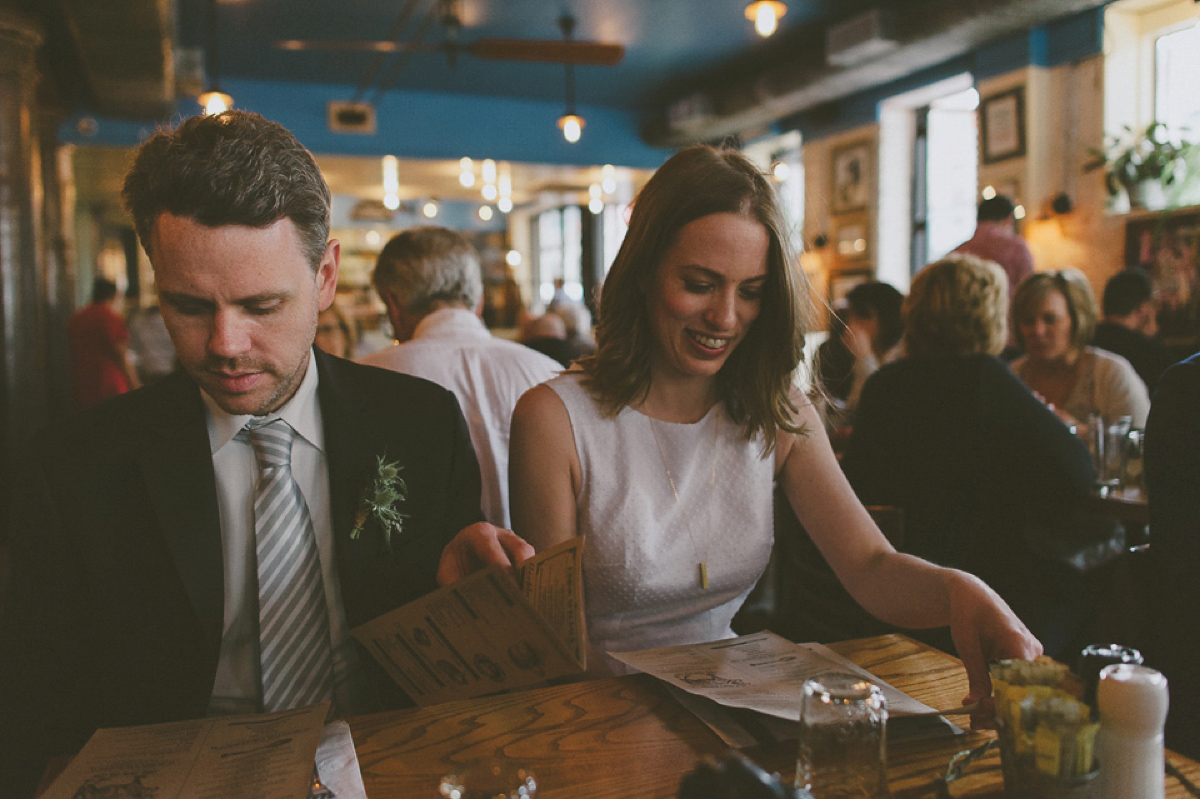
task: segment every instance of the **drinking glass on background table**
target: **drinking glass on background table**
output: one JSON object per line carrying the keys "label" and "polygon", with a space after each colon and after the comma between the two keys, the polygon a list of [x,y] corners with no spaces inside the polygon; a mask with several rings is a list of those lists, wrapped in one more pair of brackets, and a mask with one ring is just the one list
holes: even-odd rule
{"label": "drinking glass on background table", "polygon": [[1125,462],[1128,452],[1129,435],[1132,428],[1132,416],[1121,416],[1115,421],[1107,425],[1104,450],[1104,480],[1109,481],[1114,481],[1119,485],[1124,476]]}
{"label": "drinking glass on background table", "polygon": [[465,765],[442,777],[438,790],[439,795],[447,799],[536,799],[539,784],[533,773],[516,761],[501,757],[480,760]]}
{"label": "drinking glass on background table", "polygon": [[802,689],[796,787],[810,791],[814,799],[878,799],[889,796],[886,772],[886,724],[888,712],[881,688],[860,676],[849,674],[830,674],[805,681]]}

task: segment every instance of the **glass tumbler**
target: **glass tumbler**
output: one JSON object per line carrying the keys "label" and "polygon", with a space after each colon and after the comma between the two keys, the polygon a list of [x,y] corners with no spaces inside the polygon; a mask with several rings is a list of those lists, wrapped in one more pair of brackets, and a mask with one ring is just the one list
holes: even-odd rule
{"label": "glass tumbler", "polygon": [[443,776],[438,787],[438,794],[445,799],[537,799],[538,783],[534,774],[521,764],[508,758],[494,757],[467,764],[456,770]]}
{"label": "glass tumbler", "polygon": [[815,799],[876,799],[889,796],[886,771],[886,723],[888,714],[885,699],[879,686],[860,676],[849,674],[830,674],[805,681],[802,691],[796,787],[810,792]]}

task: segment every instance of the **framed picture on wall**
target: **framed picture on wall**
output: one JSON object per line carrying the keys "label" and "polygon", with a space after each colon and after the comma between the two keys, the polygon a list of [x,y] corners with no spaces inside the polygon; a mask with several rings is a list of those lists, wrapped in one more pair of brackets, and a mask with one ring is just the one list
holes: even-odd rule
{"label": "framed picture on wall", "polygon": [[836,268],[860,267],[871,262],[871,254],[870,229],[867,214],[859,213],[836,219],[831,243],[834,251],[834,263]]}
{"label": "framed picture on wall", "polygon": [[870,196],[870,140],[864,140],[834,149],[832,154],[831,211],[836,214],[866,209]]}
{"label": "framed picture on wall", "polygon": [[983,99],[980,105],[980,125],[983,163],[988,164],[1025,155],[1026,150],[1025,127],[1024,87],[1020,86]]}

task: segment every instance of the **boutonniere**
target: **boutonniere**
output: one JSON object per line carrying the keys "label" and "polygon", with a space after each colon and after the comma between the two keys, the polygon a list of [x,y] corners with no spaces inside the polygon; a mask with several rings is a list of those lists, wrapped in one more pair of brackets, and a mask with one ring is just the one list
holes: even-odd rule
{"label": "boutonniere", "polygon": [[350,534],[351,539],[359,539],[368,520],[373,518],[378,522],[383,534],[383,548],[388,555],[392,553],[392,535],[399,536],[403,531],[403,521],[408,515],[399,511],[395,505],[406,500],[406,484],[399,475],[402,466],[397,462],[387,462],[384,456],[378,456],[376,473],[372,479],[364,488],[355,516],[355,525]]}

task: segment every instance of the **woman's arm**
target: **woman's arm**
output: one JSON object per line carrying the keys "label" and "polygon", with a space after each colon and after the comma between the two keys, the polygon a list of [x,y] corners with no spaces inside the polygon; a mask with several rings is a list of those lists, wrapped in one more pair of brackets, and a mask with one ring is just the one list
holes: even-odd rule
{"label": "woman's arm", "polygon": [[1096,404],[1106,423],[1113,423],[1121,416],[1127,415],[1132,417],[1132,427],[1144,429],[1150,408],[1150,398],[1145,385],[1128,361],[1118,356],[1104,357],[1093,354],[1097,358],[1096,369],[1096,389],[1099,395],[1096,399]]}
{"label": "woman's arm", "polygon": [[520,399],[514,411],[511,425],[509,459],[509,482],[511,517],[514,531],[540,551],[577,535],[576,499],[581,483],[581,472],[569,417],[564,404],[552,388],[544,384],[530,389]]}
{"label": "woman's arm", "polygon": [[896,552],[877,528],[841,472],[811,403],[801,402],[798,416],[809,432],[804,437],[781,433],[777,456],[780,463],[779,479],[798,518],[848,591],[868,612],[884,621],[903,627],[924,628],[949,625],[959,654],[967,668],[971,686],[970,699],[982,698],[991,689],[985,662],[999,657],[1032,657],[1041,653],[1041,646],[994,591],[977,578],[964,572],[940,567],[916,557]]}

